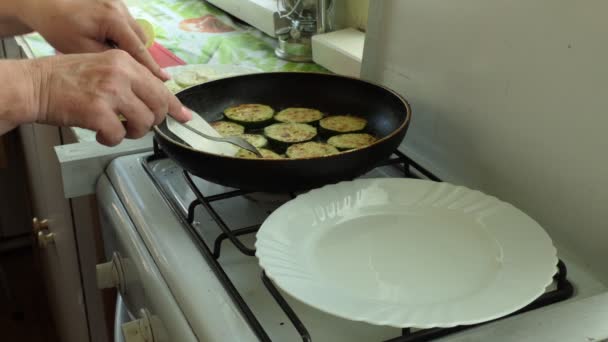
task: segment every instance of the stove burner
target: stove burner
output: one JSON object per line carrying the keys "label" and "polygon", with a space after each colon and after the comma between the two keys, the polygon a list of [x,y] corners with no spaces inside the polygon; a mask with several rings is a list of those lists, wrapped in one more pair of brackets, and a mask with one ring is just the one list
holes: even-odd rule
{"label": "stove burner", "polygon": [[[236,190],[209,196],[205,196],[194,183],[193,178],[187,171],[183,171],[184,176],[196,198],[189,206],[187,215],[177,208],[173,200],[152,171],[150,162],[168,157],[158,147],[155,140],[154,145],[154,154],[144,161],[144,167],[170,204],[192,234],[216,275],[244,316],[252,329],[261,341],[271,341],[267,333],[219,263],[221,248],[225,240],[229,240],[242,253],[249,256],[255,256],[255,250],[242,243],[239,237],[257,232],[262,224],[256,224],[243,228],[231,229],[212,206],[214,202],[242,196],[249,200],[265,203],[283,203],[295,197],[295,194],[279,194],[257,193]],[[567,299],[573,295],[573,287],[567,278],[567,269],[564,263],[560,260],[558,264],[558,271],[554,278],[555,289],[547,292],[527,306],[509,315],[491,321],[469,326],[459,326],[451,328],[435,328],[415,330],[407,328],[402,330],[402,335],[383,342],[401,342],[430,341],[451,334],[502,319]],[[298,316],[266,274],[262,271],[261,277],[264,285],[299,333],[302,341],[311,341],[310,334]],[[441,181],[437,177],[416,163],[404,154],[397,150],[394,157],[377,166],[393,166],[402,171],[404,177],[415,178],[421,178],[417,175],[436,181]],[[216,223],[222,232],[215,240],[212,248],[207,244],[194,227],[194,211],[199,206],[203,206]]]}

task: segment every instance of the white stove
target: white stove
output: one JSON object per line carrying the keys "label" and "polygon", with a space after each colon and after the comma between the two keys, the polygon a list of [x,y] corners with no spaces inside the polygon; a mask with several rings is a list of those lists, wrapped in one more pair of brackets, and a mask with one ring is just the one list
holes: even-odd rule
{"label": "white stove", "polygon": [[[102,287],[117,286],[121,296],[116,325],[117,341],[142,341],[141,337],[147,335],[147,341],[353,341],[427,341],[435,338],[445,341],[599,341],[608,338],[608,293],[606,287],[582,267],[574,254],[557,244],[559,256],[563,263],[559,281],[553,284],[539,303],[547,306],[458,332],[432,329],[420,331],[379,326],[345,320],[321,312],[298,302],[279,290],[265,277],[252,250],[256,230],[271,211],[290,199],[292,195],[248,194],[187,176],[175,163],[156,152],[121,157],[113,161],[99,181],[97,191],[101,212],[107,256],[111,262],[99,267],[99,282]],[[404,177],[404,169],[391,165],[375,169],[363,177]],[[223,234],[224,239],[217,239],[222,233],[221,225],[232,234]]]}

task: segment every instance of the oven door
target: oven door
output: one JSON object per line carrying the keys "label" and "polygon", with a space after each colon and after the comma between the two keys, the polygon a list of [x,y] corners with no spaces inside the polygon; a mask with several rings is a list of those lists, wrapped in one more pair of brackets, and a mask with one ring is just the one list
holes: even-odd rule
{"label": "oven door", "polygon": [[107,262],[96,267],[99,288],[116,287],[119,293],[117,302],[114,326],[115,341],[131,342],[140,340],[139,335],[148,335],[145,340],[151,342],[169,342],[173,341],[188,342],[198,341],[162,276],[154,260],[151,256],[106,175],[100,178],[97,188],[97,197],[99,202],[100,218]]}

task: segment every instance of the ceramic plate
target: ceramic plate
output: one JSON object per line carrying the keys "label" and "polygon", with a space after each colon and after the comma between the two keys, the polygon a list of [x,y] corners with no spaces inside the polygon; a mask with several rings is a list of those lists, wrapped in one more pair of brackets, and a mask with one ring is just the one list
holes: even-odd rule
{"label": "ceramic plate", "polygon": [[364,179],[327,186],[302,195],[280,207],[265,221],[257,235],[256,249],[261,266],[278,287],[297,299],[317,309],[347,319],[387,326],[425,328],[474,324],[504,316],[525,306],[541,295],[552,281],[558,259],[552,241],[538,223],[513,206],[488,195],[459,186],[422,180],[384,178],[380,179]]}

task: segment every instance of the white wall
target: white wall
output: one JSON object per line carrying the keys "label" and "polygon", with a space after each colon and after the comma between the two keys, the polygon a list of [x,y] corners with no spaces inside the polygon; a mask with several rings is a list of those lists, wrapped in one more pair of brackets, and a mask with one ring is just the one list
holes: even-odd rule
{"label": "white wall", "polygon": [[335,3],[335,17],[337,28],[346,28],[350,27],[365,31],[367,27],[368,11],[370,0],[333,0]]}
{"label": "white wall", "polygon": [[380,81],[404,94],[413,106],[413,123],[404,142],[408,152],[448,180],[480,189],[515,204],[541,223],[553,238],[578,252],[585,262],[608,282],[608,23],[608,0],[452,0],[372,0],[364,59],[362,77]]}

